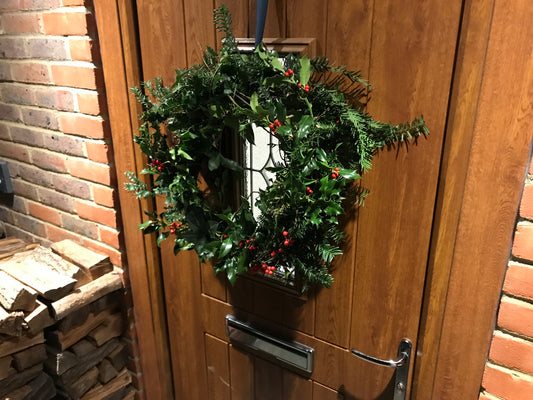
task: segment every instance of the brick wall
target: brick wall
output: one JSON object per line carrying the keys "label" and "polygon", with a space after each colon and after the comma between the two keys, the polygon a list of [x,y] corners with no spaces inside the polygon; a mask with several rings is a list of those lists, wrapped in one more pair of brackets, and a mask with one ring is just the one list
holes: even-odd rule
{"label": "brick wall", "polygon": [[0,159],[8,162],[15,192],[12,202],[0,202],[0,217],[7,234],[46,244],[66,238],[70,238],[98,251],[109,254],[115,265],[122,266],[120,225],[116,193],[116,182],[99,51],[95,20],[89,0],[0,0]]}
{"label": "brick wall", "polygon": [[532,161],[522,196],[512,249],[511,261],[509,263],[503,287],[501,300],[494,333],[482,383],[482,391],[479,398],[485,400],[505,399],[510,400],[529,400],[533,398],[533,163]]}
{"label": "brick wall", "polygon": [[[124,269],[123,242],[112,146],[94,12],[91,0],[0,0],[0,160],[8,163],[15,196],[0,196],[0,238],[2,233],[45,245],[68,238],[109,256],[113,264]],[[130,324],[126,333],[130,350],[129,368],[133,371],[135,386],[142,389],[138,348],[130,294],[125,297]],[[142,390],[137,395],[138,399],[144,398]],[[128,290],[127,273],[124,280]]]}

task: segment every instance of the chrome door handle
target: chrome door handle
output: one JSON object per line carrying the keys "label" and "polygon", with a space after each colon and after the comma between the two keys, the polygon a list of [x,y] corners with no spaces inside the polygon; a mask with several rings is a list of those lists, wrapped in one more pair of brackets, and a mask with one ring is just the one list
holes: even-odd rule
{"label": "chrome door handle", "polygon": [[398,354],[397,359],[385,360],[370,356],[354,349],[350,352],[357,357],[378,365],[392,368],[396,368],[396,376],[393,400],[405,400],[411,354],[412,344],[409,339],[404,338],[400,343],[398,349]]}

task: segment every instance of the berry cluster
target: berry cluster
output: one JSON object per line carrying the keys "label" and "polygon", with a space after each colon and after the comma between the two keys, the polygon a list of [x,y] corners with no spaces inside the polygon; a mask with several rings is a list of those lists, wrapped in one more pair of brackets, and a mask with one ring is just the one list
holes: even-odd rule
{"label": "berry cluster", "polygon": [[[245,247],[252,251],[258,250],[260,248],[254,244],[255,239],[254,238],[250,238],[250,239],[244,241],[244,240],[239,242],[239,246],[241,247]],[[224,237],[227,237],[225,234]]]}
{"label": "berry cluster", "polygon": [[262,263],[264,264],[254,264],[247,272],[253,275],[259,273],[257,272],[262,272],[266,275],[273,275],[273,273],[276,269],[276,267],[267,265],[268,264]]}
{"label": "berry cluster", "polygon": [[272,130],[273,134],[276,134],[276,129],[277,127],[281,127],[281,124],[277,118],[274,122],[269,124],[269,128]]}
{"label": "berry cluster", "polygon": [[307,194],[313,194],[313,190],[309,187],[306,187],[306,190]]}
{"label": "berry cluster", "polygon": [[173,222],[170,226],[170,234],[175,234],[177,229],[182,226],[180,222]]}
{"label": "berry cluster", "polygon": [[152,167],[156,168],[159,172],[161,172],[164,164],[159,160],[152,160],[151,163]]}
{"label": "berry cluster", "polygon": [[333,177],[334,179],[339,177],[339,169],[340,168],[336,167],[335,166],[334,171],[331,175],[332,179]]}
{"label": "berry cluster", "polygon": [[286,73],[285,71],[285,76],[289,77],[290,76],[294,74],[293,70],[289,68],[287,71]]}
{"label": "berry cluster", "polygon": [[299,83],[296,85],[300,88],[302,88],[303,87],[305,92],[309,92],[310,91],[310,87],[307,83],[305,86],[300,83]]}

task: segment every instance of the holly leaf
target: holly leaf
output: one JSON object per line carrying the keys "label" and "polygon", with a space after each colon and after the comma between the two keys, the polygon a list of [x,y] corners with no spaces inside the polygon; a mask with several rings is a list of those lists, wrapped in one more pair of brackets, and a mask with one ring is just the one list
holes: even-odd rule
{"label": "holly leaf", "polygon": [[169,232],[161,232],[157,239],[157,246],[160,246],[160,243],[169,237]]}
{"label": "holly leaf", "polygon": [[250,101],[250,107],[254,112],[258,112],[257,110],[259,106],[258,99],[258,95],[255,91],[251,96]]}
{"label": "holly leaf", "polygon": [[219,253],[218,258],[223,258],[229,254],[233,246],[232,240],[229,237],[222,242]]}
{"label": "holly leaf", "polygon": [[361,177],[355,170],[347,169],[339,169],[338,174],[345,179],[349,180],[360,179]]}
{"label": "holly leaf", "polygon": [[302,85],[306,85],[309,81],[311,69],[309,57],[302,57],[300,60],[300,67],[301,65],[300,72],[300,82]]}
{"label": "holly leaf", "polygon": [[138,226],[138,230],[146,229],[149,226],[155,222],[151,220],[149,220],[143,223]]}
{"label": "holly leaf", "polygon": [[339,215],[343,213],[343,208],[337,203],[331,203],[327,208],[326,206],[325,213],[328,215]]}
{"label": "holly leaf", "polygon": [[271,63],[274,68],[282,72],[285,72],[283,65],[280,60],[279,58],[275,57],[271,59]]}

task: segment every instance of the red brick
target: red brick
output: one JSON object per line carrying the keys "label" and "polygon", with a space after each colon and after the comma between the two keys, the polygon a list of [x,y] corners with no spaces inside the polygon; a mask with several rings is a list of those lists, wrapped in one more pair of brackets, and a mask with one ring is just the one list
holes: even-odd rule
{"label": "red brick", "polygon": [[46,225],[46,232],[45,237],[49,239],[52,242],[58,242],[67,239],[69,239],[75,242],[78,242],[80,238],[79,235],[74,234],[61,228],[57,227],[53,225]]}
{"label": "red brick", "polygon": [[89,7],[93,4],[92,0],[62,0],[63,7],[64,6],[66,7],[71,6],[82,6],[84,5]]}
{"label": "red brick", "polygon": [[2,58],[11,59],[19,59],[26,58],[26,51],[24,46],[24,42],[18,38],[14,38],[0,37],[0,54]]}
{"label": "red brick", "polygon": [[105,225],[109,227],[116,228],[117,226],[117,213],[114,209],[102,207],[90,202],[86,202],[79,200],[75,201],[77,214],[82,218]]}
{"label": "red brick", "polygon": [[93,198],[94,202],[100,205],[108,207],[114,207],[116,203],[116,192],[113,188],[102,186],[93,185],[92,188]]}
{"label": "red brick", "polygon": [[514,296],[521,297],[533,300],[533,266],[515,263],[510,263],[506,273],[503,289],[506,293],[512,294]]}
{"label": "red brick", "polygon": [[97,43],[92,40],[88,38],[77,38],[75,39],[70,39],[69,42],[70,52],[70,56],[71,60],[78,61],[88,61],[98,63],[100,62],[100,56],[99,49]]}
{"label": "red brick", "polygon": [[79,110],[81,113],[93,115],[99,115],[107,113],[107,106],[105,96],[96,92],[84,92],[82,93],[78,93],[77,95]]}
{"label": "red brick", "polygon": [[81,114],[63,114],[58,117],[62,132],[72,134],[89,137],[91,138],[102,139],[110,136],[109,125],[106,121],[98,117],[88,116]]}
{"label": "red brick", "polygon": [[103,78],[102,71],[91,65],[56,64],[51,66],[53,82],[57,85],[77,88],[92,89],[103,88]]}
{"label": "red brick", "polygon": [[533,184],[525,185],[520,206],[520,216],[529,219],[533,219]]}
{"label": "red brick", "polygon": [[74,108],[74,97],[73,93],[67,90],[61,89],[51,86],[45,87],[38,87],[34,89],[34,99],[33,104],[41,107],[55,109],[55,110],[72,111]]}
{"label": "red brick", "polygon": [[20,108],[18,105],[4,104],[0,103],[0,116],[3,120],[7,121],[18,122],[22,122],[22,120],[20,112]]}
{"label": "red brick", "polygon": [[11,69],[12,79],[16,81],[28,83],[51,83],[50,69],[48,64],[43,63],[39,63],[32,61],[26,62],[18,62],[11,65]]}
{"label": "red brick", "polygon": [[87,156],[90,160],[102,163],[108,164],[113,162],[113,152],[110,144],[102,142],[85,142],[86,149],[87,153]]}
{"label": "red brick", "polygon": [[61,5],[59,0],[21,0],[21,8],[25,10],[43,10],[57,8]]}
{"label": "red brick", "polygon": [[26,146],[4,141],[0,141],[0,156],[21,161],[29,164],[30,157],[29,156],[29,150]]}
{"label": "red brick", "polygon": [[51,187],[60,192],[65,193],[78,198],[89,200],[91,199],[91,188],[92,184],[88,182],[71,176],[67,174],[52,174],[52,180]]}
{"label": "red brick", "polygon": [[44,206],[38,203],[33,202],[29,202],[29,213],[34,217],[51,223],[60,227],[61,223],[61,219],[60,214],[58,210],[50,207]]}
{"label": "red brick", "polygon": [[31,152],[32,165],[33,164],[45,170],[57,172],[66,172],[66,167],[65,156],[61,154],[39,149],[33,149]]}
{"label": "red brick", "polygon": [[43,141],[42,132],[39,131],[33,128],[22,125],[11,125],[10,130],[12,139],[14,142],[27,144],[33,146],[41,147],[43,145]]}
{"label": "red brick", "polygon": [[533,305],[523,301],[509,298],[504,296],[501,302],[498,317],[498,326],[503,329],[527,336],[533,337]]}
{"label": "red brick", "polygon": [[34,37],[26,40],[26,48],[30,59],[31,58],[53,60],[67,60],[67,48],[65,39],[61,38],[41,37]]}
{"label": "red brick", "polygon": [[531,400],[531,395],[533,392],[533,382],[522,374],[516,373],[514,371],[491,365],[487,365],[483,377],[482,386],[490,393],[498,397],[511,400]]}
{"label": "red brick", "polygon": [[26,125],[35,126],[54,130],[58,130],[59,126],[58,124],[56,115],[54,111],[38,108],[21,108],[22,115],[22,119]]}
{"label": "red brick", "polygon": [[86,160],[71,158],[67,160],[67,168],[71,175],[94,182],[109,186],[115,182],[114,169],[113,169],[106,165],[96,163]]}
{"label": "red brick", "polygon": [[9,126],[1,121],[0,122],[0,140],[2,140],[11,141],[12,139],[10,133]]}
{"label": "red brick", "polygon": [[83,238],[83,245],[99,253],[104,254],[109,256],[112,264],[120,267],[122,264],[122,253],[115,249],[112,249],[107,246],[102,244],[99,242],[88,239]]}
{"label": "red brick", "polygon": [[17,104],[22,105],[32,105],[34,102],[33,96],[34,90],[34,86],[30,85],[14,83],[0,83],[1,91],[1,96],[4,102]]}
{"label": "red brick", "polygon": [[30,33],[40,33],[40,29],[39,14],[35,13],[17,13],[9,14],[5,13],[7,14],[0,15],[0,25],[3,32],[7,34]]}
{"label": "red brick", "polygon": [[493,338],[490,350],[489,358],[496,363],[502,365],[533,375],[533,343],[527,341],[513,336],[497,332]]}
{"label": "red brick", "polygon": [[533,223],[521,223],[518,224],[514,239],[512,250],[512,254],[516,257],[522,259],[529,260],[533,260]]}
{"label": "red brick", "polygon": [[48,35],[85,35],[89,33],[88,24],[88,18],[92,18],[89,13],[77,11],[63,12],[54,11],[54,12],[43,13],[42,17],[44,33]]}
{"label": "red brick", "polygon": [[19,0],[2,0],[0,3],[0,10],[3,11],[15,11],[20,10]]}
{"label": "red brick", "polygon": [[40,203],[71,213],[75,213],[76,210],[74,201],[72,197],[68,195],[61,193],[42,187],[38,188],[38,190]]}
{"label": "red brick", "polygon": [[99,227],[99,231],[100,239],[103,243],[107,244],[116,249],[120,249],[121,247],[121,233],[114,229],[110,229],[102,227]]}
{"label": "red brick", "polygon": [[12,80],[11,67],[11,62],[4,60],[0,60],[0,81],[8,81]]}
{"label": "red brick", "polygon": [[46,172],[41,169],[31,165],[27,164],[23,164],[19,165],[19,176],[23,179],[30,182],[43,187],[50,187],[52,182],[52,178],[53,174]]}

